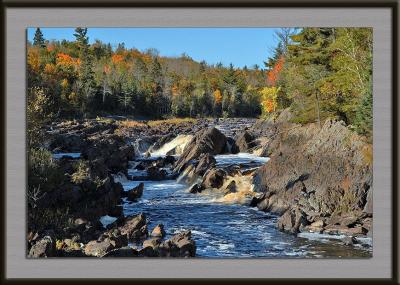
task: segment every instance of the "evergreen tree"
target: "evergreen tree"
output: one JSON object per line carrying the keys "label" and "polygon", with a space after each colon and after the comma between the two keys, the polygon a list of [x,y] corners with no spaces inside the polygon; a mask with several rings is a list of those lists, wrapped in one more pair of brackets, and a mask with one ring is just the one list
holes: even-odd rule
{"label": "evergreen tree", "polygon": [[79,58],[81,62],[79,66],[79,81],[78,85],[81,93],[86,99],[82,103],[81,108],[82,106],[82,111],[87,111],[90,97],[93,95],[94,91],[95,84],[94,80],[93,63],[93,59],[90,53],[88,40],[87,33],[87,28],[78,27],[75,30],[74,36],[76,37],[76,42],[78,46],[79,52]]}
{"label": "evergreen tree", "polygon": [[37,28],[34,36],[33,43],[34,46],[43,47],[47,46],[45,44],[45,40],[41,31],[40,28]]}

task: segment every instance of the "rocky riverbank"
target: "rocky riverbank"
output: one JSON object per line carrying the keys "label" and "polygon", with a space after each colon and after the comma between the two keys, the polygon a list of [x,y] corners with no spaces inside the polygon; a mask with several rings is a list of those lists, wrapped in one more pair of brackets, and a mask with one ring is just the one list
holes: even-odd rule
{"label": "rocky riverbank", "polygon": [[[320,126],[315,124],[304,126],[288,123],[290,112],[284,112],[277,120],[231,119],[208,119],[155,122],[133,122],[109,120],[92,120],[55,123],[48,129],[48,140],[44,146],[54,154],[55,160],[63,176],[42,199],[38,199],[36,207],[53,211],[63,211],[64,223],[56,224],[51,228],[42,228],[33,220],[28,226],[28,257],[74,256],[117,257],[192,257],[196,255],[196,244],[189,231],[181,231],[167,238],[162,220],[150,233],[145,213],[127,217],[123,212],[123,202],[136,203],[143,194],[143,183],[124,191],[120,179],[151,181],[174,179],[187,183],[190,192],[194,195],[201,195],[208,192],[219,195],[218,202],[239,203],[281,216],[276,224],[279,229],[288,233],[309,232],[332,234],[346,234],[346,244],[355,243],[358,236],[372,235],[372,147],[340,122],[328,120]],[[219,159],[224,156],[232,156],[238,153],[254,153],[258,158],[250,157],[246,163],[221,163]],[[113,217],[113,223],[101,223],[103,217]],[[159,158],[145,158],[153,154],[163,155]]]}

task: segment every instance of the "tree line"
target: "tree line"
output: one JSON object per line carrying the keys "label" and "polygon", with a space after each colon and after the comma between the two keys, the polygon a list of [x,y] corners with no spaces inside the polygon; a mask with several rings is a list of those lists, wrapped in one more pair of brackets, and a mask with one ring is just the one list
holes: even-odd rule
{"label": "tree line", "polygon": [[284,109],[289,108],[293,115],[292,121],[300,123],[320,122],[330,117],[342,120],[361,134],[372,137],[372,28],[284,28],[276,31],[277,45],[266,60],[264,70],[258,66],[235,68],[232,64],[227,67],[221,64],[211,65],[204,61],[197,62],[185,54],[178,57],[162,57],[156,49],[141,51],[134,48],[127,49],[122,42],[115,48],[98,40],[90,44],[86,28],[75,28],[75,41],[47,41],[38,27],[32,43],[28,42],[27,58],[28,62],[28,103],[42,103],[43,112],[59,117],[87,117],[107,114],[137,116],[145,116],[150,118],[177,117],[247,117],[275,117]]}

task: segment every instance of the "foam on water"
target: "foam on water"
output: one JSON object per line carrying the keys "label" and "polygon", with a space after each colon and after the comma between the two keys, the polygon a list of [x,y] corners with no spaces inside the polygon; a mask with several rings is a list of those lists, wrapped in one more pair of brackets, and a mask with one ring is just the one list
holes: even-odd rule
{"label": "foam on water", "polygon": [[158,149],[154,151],[151,152],[151,156],[155,156],[166,155],[170,152],[172,152],[176,155],[178,155],[182,154],[184,149],[188,143],[192,140],[193,136],[191,135],[178,135],[178,136]]}

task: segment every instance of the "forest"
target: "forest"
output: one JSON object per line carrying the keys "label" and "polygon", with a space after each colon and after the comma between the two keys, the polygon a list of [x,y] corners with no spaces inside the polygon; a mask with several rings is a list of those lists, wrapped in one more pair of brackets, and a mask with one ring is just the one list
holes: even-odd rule
{"label": "forest", "polygon": [[271,56],[265,60],[263,68],[256,66],[236,68],[231,64],[225,67],[221,64],[209,65],[205,61],[197,62],[185,54],[174,58],[161,56],[156,49],[139,50],[134,48],[128,49],[122,42],[115,48],[98,40],[90,44],[86,28],[76,28],[74,35],[76,40],[49,41],[44,38],[41,29],[37,28],[33,42],[27,42],[28,114],[32,122],[45,119],[90,117],[110,115],[119,115],[134,118],[205,117],[272,117],[288,107],[295,115],[292,121],[299,123],[320,122],[329,117],[341,120],[361,134],[372,137],[372,30],[368,28],[283,28],[275,31],[278,44],[272,51]]}

